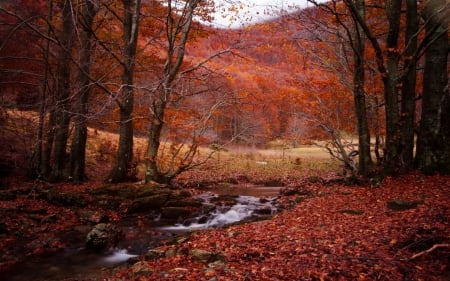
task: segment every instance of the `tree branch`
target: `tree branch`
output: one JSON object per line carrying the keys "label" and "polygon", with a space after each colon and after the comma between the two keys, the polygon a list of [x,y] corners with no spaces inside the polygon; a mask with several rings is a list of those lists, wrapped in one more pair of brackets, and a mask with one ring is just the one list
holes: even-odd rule
{"label": "tree branch", "polygon": [[435,244],[430,248],[421,252],[415,254],[409,259],[411,260],[415,259],[427,253],[429,253],[433,251],[438,248],[444,248],[442,247],[450,248],[450,244]]}

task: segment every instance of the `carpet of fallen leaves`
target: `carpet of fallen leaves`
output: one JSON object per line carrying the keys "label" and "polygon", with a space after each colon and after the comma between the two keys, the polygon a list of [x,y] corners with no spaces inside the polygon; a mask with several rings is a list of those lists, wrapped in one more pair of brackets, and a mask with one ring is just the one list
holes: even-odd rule
{"label": "carpet of fallen leaves", "polygon": [[[167,245],[163,250],[176,249],[178,254],[153,260],[143,261],[137,266],[119,269],[107,280],[328,280],[449,280],[450,272],[450,250],[448,246],[438,248],[412,259],[413,255],[430,249],[433,245],[450,243],[450,176],[425,176],[418,173],[394,178],[386,178],[380,187],[313,183],[309,182],[298,183],[297,189],[308,191],[309,197],[288,196],[281,198],[287,209],[278,213],[272,219],[194,233],[181,243],[174,245]],[[417,201],[421,203],[415,208],[401,211],[393,211],[387,208],[387,202],[392,199]],[[197,262],[189,253],[194,249],[200,249],[226,257],[213,262]]]}

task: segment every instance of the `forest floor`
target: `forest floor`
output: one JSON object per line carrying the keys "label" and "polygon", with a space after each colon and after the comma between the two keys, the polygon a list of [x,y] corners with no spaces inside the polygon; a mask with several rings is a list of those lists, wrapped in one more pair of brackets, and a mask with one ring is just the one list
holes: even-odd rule
{"label": "forest floor", "polygon": [[[284,187],[279,197],[280,209],[270,219],[193,232],[182,236],[173,243],[167,243],[125,265],[58,280],[308,280],[450,280],[450,176],[413,173],[360,185],[353,185],[336,179],[337,164],[330,160],[328,155],[316,147],[303,146],[295,149],[260,150],[244,148],[218,153],[210,165],[186,172],[176,179],[174,187],[195,193],[200,188],[229,184],[245,187],[249,184]],[[117,136],[90,129],[89,134],[87,172],[90,180],[83,185],[56,184],[34,181],[16,175],[0,178],[0,280],[9,280],[11,270],[20,270],[24,260],[49,253],[62,251],[72,244],[82,243],[87,232],[97,223],[106,219],[114,223],[120,222],[127,215],[123,204],[104,206],[105,200],[93,200],[96,190],[110,189],[111,185],[104,184],[102,178],[109,171],[116,148],[113,141]],[[27,151],[20,150],[31,146],[33,122],[28,118],[14,120],[15,128],[0,136],[0,155],[9,161],[0,163],[6,167],[25,167]],[[137,193],[145,185],[132,183],[115,186],[128,188]]]}
{"label": "forest floor", "polygon": [[418,173],[392,178],[386,178],[379,187],[346,185],[314,180],[299,179],[290,185],[295,191],[281,198],[287,208],[268,220],[197,232],[177,244],[165,246],[159,249],[165,253],[164,257],[143,261],[130,267],[116,271],[110,280],[132,279],[139,280],[450,280],[450,176],[425,176]]}
{"label": "forest floor", "polygon": [[[416,173],[385,179],[378,186],[364,185],[350,185],[324,177],[292,173],[272,180],[285,184],[284,192],[279,199],[283,207],[271,219],[194,232],[179,238],[176,243],[169,243],[154,250],[157,255],[147,255],[123,266],[68,280],[450,280],[450,176],[428,176]],[[105,210],[89,204],[89,195],[94,189],[105,187],[103,183],[93,181],[83,185],[60,184],[56,186],[42,183],[6,179],[2,181],[0,197],[0,250],[0,276],[7,280],[9,269],[20,267],[21,258],[37,255],[66,248],[67,241],[57,236],[79,226],[82,216],[86,225],[106,216],[112,221],[120,221],[124,214],[117,210]],[[267,166],[247,174],[237,171],[225,173],[203,169],[187,173],[177,181],[180,188],[192,190],[190,186],[214,186],[215,181],[254,182],[263,179],[268,183],[272,172],[264,172]],[[66,198],[67,202],[62,205],[41,196],[53,189],[80,195]],[[90,230],[84,227],[80,232]]]}

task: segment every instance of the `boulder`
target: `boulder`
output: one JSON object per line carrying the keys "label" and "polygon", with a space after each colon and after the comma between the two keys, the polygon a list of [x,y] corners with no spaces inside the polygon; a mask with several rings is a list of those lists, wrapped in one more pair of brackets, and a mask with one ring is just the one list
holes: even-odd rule
{"label": "boulder", "polygon": [[96,250],[103,250],[115,247],[118,243],[124,236],[123,232],[115,226],[109,223],[102,223],[95,225],[93,229],[87,234],[86,241],[86,248]]}

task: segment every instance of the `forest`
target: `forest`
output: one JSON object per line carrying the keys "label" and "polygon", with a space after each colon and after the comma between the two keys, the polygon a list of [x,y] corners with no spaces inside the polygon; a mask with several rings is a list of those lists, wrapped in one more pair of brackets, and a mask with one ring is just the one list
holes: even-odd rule
{"label": "forest", "polygon": [[[450,273],[450,132],[449,41],[450,5],[447,0],[352,0],[308,1],[308,6],[295,12],[280,12],[271,20],[230,29],[212,26],[216,0],[9,0],[0,2],[0,214],[0,277],[4,280],[204,280],[445,280]],[[126,262],[86,269],[64,267],[60,259],[75,247],[83,249],[82,257],[100,257],[126,249]],[[244,220],[211,225],[220,215],[242,215],[242,205],[246,205]],[[242,4],[222,11],[224,17],[238,14]],[[172,224],[189,230],[172,232],[159,228]],[[263,195],[260,188],[269,188],[276,193]],[[198,230],[195,225],[211,226]],[[47,265],[49,256],[55,264]]]}

